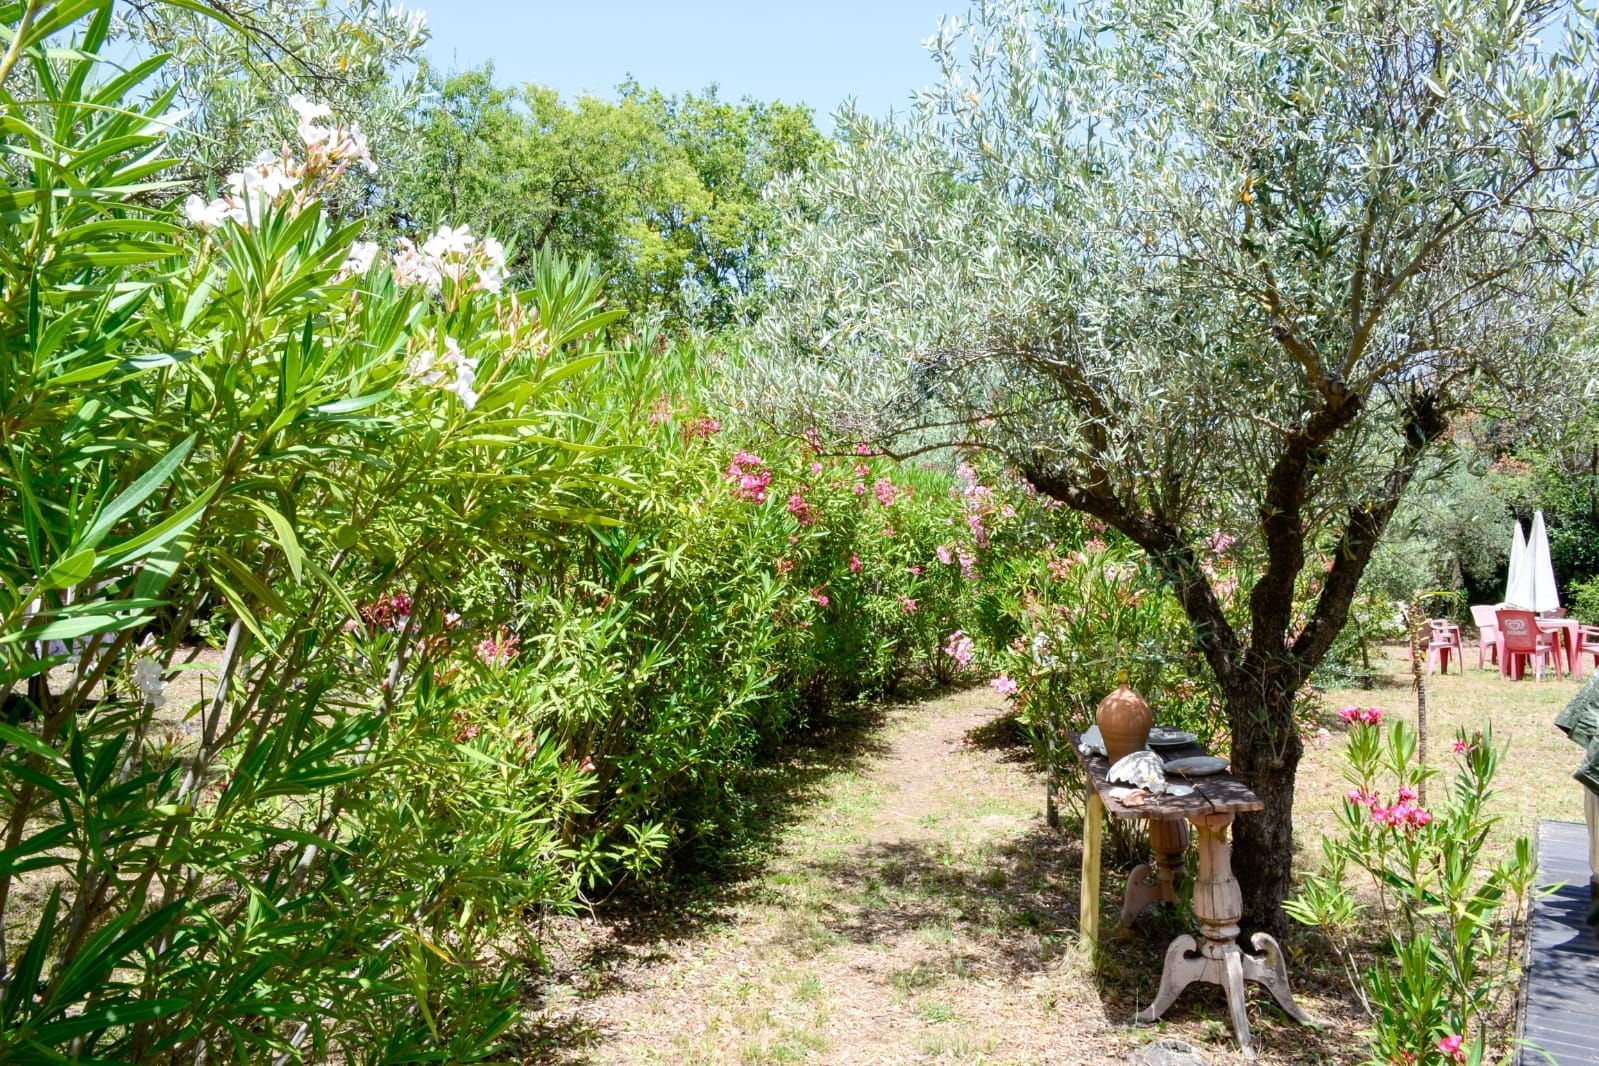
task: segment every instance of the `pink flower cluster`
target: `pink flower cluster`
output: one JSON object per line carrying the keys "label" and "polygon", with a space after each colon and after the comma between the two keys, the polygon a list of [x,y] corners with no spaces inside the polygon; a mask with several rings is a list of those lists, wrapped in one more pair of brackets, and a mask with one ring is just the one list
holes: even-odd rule
{"label": "pink flower cluster", "polygon": [[1220,555],[1226,553],[1236,542],[1236,538],[1220,531],[1215,531],[1207,540],[1206,544],[1209,551],[1213,554]]}
{"label": "pink flower cluster", "polygon": [[989,685],[994,691],[1003,696],[1012,696],[1017,692],[1019,687],[1015,681],[1003,673],[990,681]]}
{"label": "pink flower cluster", "polygon": [[519,638],[514,634],[507,631],[504,627],[500,627],[495,634],[485,638],[476,645],[476,653],[479,660],[488,666],[497,668],[509,664],[519,653]]}
{"label": "pink flower cluster", "polygon": [[862,561],[857,553],[852,553],[849,560],[848,567],[852,573],[860,573],[863,568]]}
{"label": "pink flower cluster", "polygon": [[408,594],[400,593],[386,593],[374,603],[360,609],[360,613],[369,626],[397,632],[409,617],[412,609],[412,599]]}
{"label": "pink flower cluster", "polygon": [[1437,1046],[1439,1051],[1450,1058],[1454,1063],[1465,1063],[1467,1058],[1462,1046],[1464,1042],[1463,1037],[1458,1034],[1452,1034],[1439,1040]]}
{"label": "pink flower cluster", "polygon": [[814,589],[810,592],[811,597],[818,607],[825,608],[829,606],[830,600],[821,587]]}
{"label": "pink flower cluster", "polygon": [[682,428],[682,434],[685,442],[691,442],[697,440],[706,440],[721,431],[721,424],[717,419],[707,416],[702,416],[687,421]]}
{"label": "pink flower cluster", "polygon": [[800,493],[796,492],[789,496],[787,504],[787,511],[793,515],[801,526],[809,526],[817,520],[817,511]]}
{"label": "pink flower cluster", "polygon": [[1381,725],[1383,713],[1378,707],[1362,708],[1351,706],[1347,706],[1340,709],[1337,713],[1340,720],[1347,724],[1363,724],[1373,726]]}
{"label": "pink flower cluster", "polygon": [[1433,819],[1432,814],[1418,804],[1419,794],[1410,787],[1402,787],[1398,790],[1396,802],[1390,806],[1383,806],[1379,795],[1360,789],[1354,789],[1345,794],[1347,801],[1356,806],[1367,809],[1373,821],[1391,828],[1418,829],[1427,826]]}
{"label": "pink flower cluster", "polygon": [[755,454],[740,450],[734,456],[724,476],[730,482],[734,483],[735,493],[740,499],[758,504],[766,501],[767,488],[771,480],[771,471],[765,468],[764,460]]}
{"label": "pink flower cluster", "polygon": [[955,660],[959,667],[964,668],[969,666],[975,655],[975,647],[973,641],[962,630],[957,630],[949,636],[947,643],[943,650],[946,655]]}
{"label": "pink flower cluster", "polygon": [[913,598],[901,595],[897,597],[904,613],[909,614],[915,613],[918,608],[917,601]]}
{"label": "pink flower cluster", "polygon": [[888,507],[894,504],[898,491],[894,484],[889,478],[884,477],[876,480],[874,484],[874,493],[880,506]]}

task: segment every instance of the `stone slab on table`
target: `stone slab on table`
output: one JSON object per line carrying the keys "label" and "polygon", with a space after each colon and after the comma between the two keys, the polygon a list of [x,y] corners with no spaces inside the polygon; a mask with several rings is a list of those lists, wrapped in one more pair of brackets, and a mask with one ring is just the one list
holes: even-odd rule
{"label": "stone slab on table", "polygon": [[[1263,804],[1251,790],[1233,775],[1226,773],[1194,777],[1172,774],[1168,776],[1169,783],[1187,783],[1196,790],[1188,796],[1151,796],[1146,803],[1133,807],[1125,806],[1109,794],[1112,788],[1121,787],[1108,783],[1107,776],[1111,765],[1107,757],[1100,755],[1083,755],[1079,747],[1081,734],[1068,732],[1068,740],[1084,768],[1092,787],[1100,797],[1108,813],[1117,818],[1188,819],[1200,815],[1253,812],[1263,810]],[[1165,760],[1209,755],[1202,747],[1196,743],[1174,748],[1163,748],[1158,753]]]}

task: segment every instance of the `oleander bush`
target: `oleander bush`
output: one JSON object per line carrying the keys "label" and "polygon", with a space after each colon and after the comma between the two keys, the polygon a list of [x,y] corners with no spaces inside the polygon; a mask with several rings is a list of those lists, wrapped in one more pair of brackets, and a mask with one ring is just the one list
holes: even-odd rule
{"label": "oleander bush", "polygon": [[[1489,734],[1456,733],[1452,777],[1423,763],[1415,731],[1401,720],[1383,727],[1381,709],[1349,707],[1338,713],[1351,726],[1343,771],[1351,787],[1340,806],[1339,832],[1322,838],[1323,862],[1286,906],[1292,918],[1321,930],[1343,962],[1354,994],[1370,1020],[1365,1035],[1372,1066],[1400,1063],[1433,1066],[1514,1062],[1519,1052],[1502,1028],[1520,984],[1519,940],[1536,871],[1532,843],[1520,835],[1499,855],[1489,845],[1489,833],[1496,821],[1494,780],[1505,754]],[[1362,966],[1358,945],[1374,928],[1387,940],[1386,950]]]}
{"label": "oleander bush", "polygon": [[10,38],[0,75],[8,188],[0,218],[0,462],[0,666],[7,700],[0,730],[0,1059],[7,1061],[475,1061],[491,1053],[516,1018],[517,959],[539,960],[538,920],[723,835],[739,817],[738,783],[754,757],[842,700],[890,690],[912,674],[950,675],[944,647],[974,583],[938,558],[972,554],[954,478],[822,443],[763,436],[717,414],[718,362],[694,344],[628,334],[590,268],[539,258],[529,289],[508,292],[499,242],[444,223],[382,249],[332,208],[345,181],[378,168],[359,129],[312,100],[290,99],[297,140],[186,198],[166,139],[171,93],[145,94],[160,57],[124,72],[104,61],[112,5],[60,1],[4,8]]}

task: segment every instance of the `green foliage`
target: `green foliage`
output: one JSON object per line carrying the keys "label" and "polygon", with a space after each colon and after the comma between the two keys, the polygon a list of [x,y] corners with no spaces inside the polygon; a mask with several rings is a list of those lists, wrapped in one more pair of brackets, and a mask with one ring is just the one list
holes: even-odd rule
{"label": "green foliage", "polygon": [[652,336],[611,344],[617,322],[593,271],[540,254],[524,261],[525,288],[503,292],[502,246],[451,227],[386,254],[334,209],[366,155],[344,118],[299,100],[294,144],[173,209],[161,177],[180,167],[165,133],[172,89],[153,91],[159,60],[123,75],[103,62],[112,5],[38,3],[6,12],[13,41],[0,70],[8,211],[0,212],[0,525],[0,691],[7,694],[0,744],[0,1058],[8,1062],[232,1060],[481,1061],[517,1020],[518,977],[505,958],[540,959],[537,922],[728,829],[749,762],[832,699],[879,691],[931,663],[962,586],[911,573],[958,520],[948,476],[862,457],[830,458],[788,439],[744,440],[768,456],[754,461],[706,413],[717,377],[689,348],[663,353]]}
{"label": "green foliage", "polygon": [[[1345,962],[1353,985],[1372,1022],[1367,1034],[1373,1066],[1403,1061],[1426,1066],[1507,1061],[1515,1057],[1492,1027],[1518,983],[1517,934],[1535,871],[1530,841],[1520,836],[1497,862],[1487,855],[1494,779],[1504,751],[1494,748],[1491,735],[1456,734],[1454,775],[1442,800],[1430,808],[1425,805],[1428,783],[1438,788],[1440,773],[1419,763],[1416,734],[1402,721],[1382,729],[1379,714],[1352,715],[1344,774],[1353,786],[1340,808],[1340,835],[1323,838],[1324,861],[1286,908],[1296,920],[1321,928]],[[1352,942],[1375,918],[1388,940],[1388,953],[1357,973]],[[1352,869],[1368,875],[1376,906],[1358,901],[1347,882]],[[1392,803],[1385,801],[1389,785],[1397,789]]]}
{"label": "green foliage", "polygon": [[525,257],[544,249],[594,257],[607,277],[609,291],[634,312],[665,311],[679,321],[714,327],[731,323],[746,299],[764,300],[762,245],[774,220],[760,193],[774,177],[808,168],[825,145],[807,110],[782,104],[722,101],[714,89],[677,98],[627,82],[614,102],[586,96],[565,103],[554,90],[532,86],[505,88],[494,85],[491,67],[447,76],[428,72],[430,92],[415,118],[415,149],[391,183],[389,212],[401,230],[426,228],[446,218],[506,237]]}
{"label": "green foliage", "polygon": [[[1433,446],[1489,386],[1512,404],[1565,388],[1598,287],[1599,62],[1591,10],[1553,3],[1463,6],[1454,0],[1275,0],[1246,4],[1196,4],[1183,0],[977,0],[967,18],[947,19],[929,44],[943,74],[907,119],[880,121],[845,113],[837,164],[779,186],[790,224],[772,278],[787,298],[765,318],[749,364],[751,402],[810,424],[836,424],[908,451],[945,440],[997,451],[1039,490],[1117,530],[1144,551],[1177,596],[1227,706],[1235,767],[1263,799],[1264,812],[1237,825],[1247,920],[1275,929],[1287,886],[1293,776],[1303,748],[1295,721],[1296,693],[1335,647],[1372,554]],[[1254,568],[1247,619],[1230,615],[1204,563],[1204,541],[1218,527],[1237,537]],[[1306,613],[1296,593],[1314,580],[1320,589]]]}
{"label": "green foliage", "polygon": [[[172,89],[179,111],[171,148],[185,160],[180,177],[202,191],[215,186],[257,154],[296,140],[293,116],[285,112],[282,101],[297,93],[330,103],[370,139],[375,155],[389,166],[404,158],[410,142],[410,116],[422,87],[416,75],[421,51],[430,37],[422,13],[382,0],[232,0],[212,5],[169,2],[116,4],[114,22],[117,44],[145,56],[168,56],[168,62],[152,76],[158,85]],[[340,215],[357,215],[379,194],[377,181],[349,181],[326,197],[330,208]]]}
{"label": "green foliage", "polygon": [[1599,576],[1585,582],[1577,583],[1569,588],[1571,600],[1569,609],[1571,614],[1588,625],[1599,625]]}

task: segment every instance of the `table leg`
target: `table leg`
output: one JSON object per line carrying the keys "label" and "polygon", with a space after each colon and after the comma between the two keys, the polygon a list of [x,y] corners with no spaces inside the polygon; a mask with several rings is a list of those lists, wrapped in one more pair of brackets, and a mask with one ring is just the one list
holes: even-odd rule
{"label": "table leg", "polygon": [[1143,1023],[1157,1020],[1188,985],[1198,981],[1217,984],[1225,990],[1236,1037],[1245,1057],[1255,1057],[1247,1018],[1244,985],[1247,980],[1263,984],[1288,1014],[1301,1022],[1314,1024],[1292,999],[1281,949],[1270,935],[1256,934],[1251,940],[1260,957],[1245,954],[1237,943],[1242,907],[1241,889],[1231,869],[1230,848],[1224,837],[1234,818],[1233,813],[1194,816],[1193,822],[1199,834],[1199,874],[1194,886],[1193,906],[1201,925],[1199,941],[1188,935],[1179,936],[1169,945],[1158,994],[1153,1004],[1136,1018]]}
{"label": "table leg", "polygon": [[1148,826],[1149,838],[1155,862],[1141,864],[1132,871],[1125,894],[1122,915],[1123,924],[1130,924],[1151,904],[1159,902],[1175,905],[1178,901],[1177,885],[1185,872],[1185,857],[1189,839],[1187,822],[1180,820],[1151,820]]}
{"label": "table leg", "polygon": [[1102,800],[1090,780],[1087,786],[1087,798],[1084,818],[1080,891],[1079,929],[1083,937],[1093,945],[1099,942],[1099,904],[1101,849],[1105,808]]}

